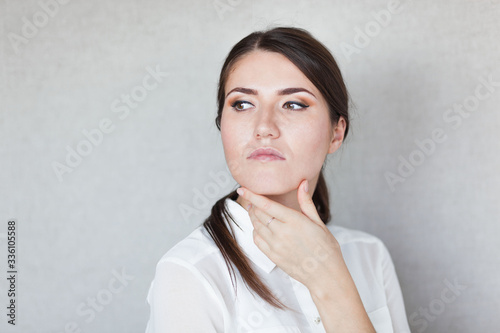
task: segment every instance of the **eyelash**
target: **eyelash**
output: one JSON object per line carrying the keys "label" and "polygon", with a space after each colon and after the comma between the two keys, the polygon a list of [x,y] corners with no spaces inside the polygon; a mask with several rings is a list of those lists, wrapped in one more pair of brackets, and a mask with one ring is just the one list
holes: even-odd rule
{"label": "eyelash", "polygon": [[[293,108],[290,110],[301,110],[306,108],[310,106],[302,103],[290,101],[287,102],[285,102],[283,106],[287,105],[288,104],[294,104],[300,107],[301,108],[293,109]],[[246,109],[240,110],[236,109],[236,105],[241,103],[253,105],[249,102],[244,101],[240,100],[238,100],[233,103],[232,103],[231,107],[237,111],[244,111]]]}

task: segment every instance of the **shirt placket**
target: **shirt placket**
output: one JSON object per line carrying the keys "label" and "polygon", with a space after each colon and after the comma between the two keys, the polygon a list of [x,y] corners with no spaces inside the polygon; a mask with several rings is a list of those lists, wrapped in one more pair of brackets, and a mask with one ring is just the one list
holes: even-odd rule
{"label": "shirt placket", "polygon": [[303,284],[296,280],[290,277],[291,282],[298,302],[305,317],[311,329],[311,332],[318,333],[326,333],[323,325],[318,311],[313,301],[309,291]]}

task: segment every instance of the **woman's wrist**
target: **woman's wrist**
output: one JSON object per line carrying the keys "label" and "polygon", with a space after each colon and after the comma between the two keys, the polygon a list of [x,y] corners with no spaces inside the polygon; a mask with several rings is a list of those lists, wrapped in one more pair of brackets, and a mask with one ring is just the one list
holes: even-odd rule
{"label": "woman's wrist", "polygon": [[345,297],[347,297],[354,292],[357,294],[356,288],[348,271],[346,272],[341,272],[338,270],[330,270],[328,274],[324,277],[320,278],[309,286],[307,286],[310,292],[312,298],[316,301],[329,302],[336,299],[338,301]]}
{"label": "woman's wrist", "polygon": [[344,332],[375,332],[375,331],[367,314],[354,282],[346,266],[343,272],[337,268],[336,272],[321,280],[322,282],[309,287],[312,299],[316,306],[322,319],[324,326],[327,331]]}

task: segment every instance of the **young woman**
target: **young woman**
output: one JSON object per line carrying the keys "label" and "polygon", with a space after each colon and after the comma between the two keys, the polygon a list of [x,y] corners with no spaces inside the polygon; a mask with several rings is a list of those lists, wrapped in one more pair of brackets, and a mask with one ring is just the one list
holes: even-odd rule
{"label": "young woman", "polygon": [[365,233],[327,224],[330,219],[328,190],[322,173],[326,156],[339,148],[349,130],[348,95],[340,70],[328,49],[303,29],[281,27],[262,32],[254,32],[237,43],[229,53],[220,73],[216,124],[221,133],[225,156],[230,172],[240,187],[217,201],[203,224],[167,252],[158,263],[148,296],[151,311],[146,333],[189,332],[273,332],[409,332],[402,295],[392,261],[386,247],[378,238]]}

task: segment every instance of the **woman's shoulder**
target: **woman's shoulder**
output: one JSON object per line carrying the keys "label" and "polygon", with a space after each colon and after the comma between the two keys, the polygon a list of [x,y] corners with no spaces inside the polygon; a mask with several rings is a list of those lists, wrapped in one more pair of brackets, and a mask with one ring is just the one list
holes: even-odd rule
{"label": "woman's shoulder", "polygon": [[209,260],[217,260],[219,251],[217,247],[206,231],[203,226],[199,226],[188,235],[176,243],[159,259],[158,264],[165,262],[169,262],[181,264],[184,266],[196,266],[199,262]]}
{"label": "woman's shoulder", "polygon": [[225,260],[220,251],[206,229],[202,226],[198,227],[185,237],[172,246],[159,260],[156,265],[155,272],[155,276],[150,287],[159,289],[166,288],[170,290],[178,288],[183,288],[187,286],[192,289],[194,284],[216,298],[220,295],[231,292],[230,288],[231,284],[229,273],[227,269]]}
{"label": "woman's shoulder", "polygon": [[388,267],[392,267],[392,261],[391,256],[384,242],[378,237],[367,232],[359,230],[338,226],[327,226],[339,243],[345,261],[350,270],[354,280],[360,285],[366,282],[366,278],[371,271],[373,279],[383,283],[384,273]]}

